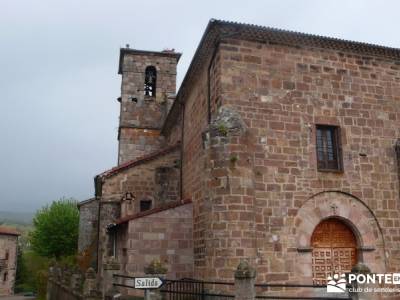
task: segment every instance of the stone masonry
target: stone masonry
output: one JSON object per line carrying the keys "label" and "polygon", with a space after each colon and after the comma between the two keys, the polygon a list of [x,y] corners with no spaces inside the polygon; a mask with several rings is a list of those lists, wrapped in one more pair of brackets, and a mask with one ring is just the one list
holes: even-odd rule
{"label": "stone masonry", "polygon": [[[242,24],[211,20],[175,98],[175,68],[180,55],[174,52],[150,52],[128,49],[121,50],[119,71],[122,75],[119,160],[119,166],[96,177],[96,196],[100,204],[100,229],[99,265],[110,257],[110,228],[118,228],[120,242],[127,248],[127,257],[118,260],[126,274],[140,272],[143,265],[135,264],[133,257],[145,249],[132,241],[140,235],[153,237],[158,215],[145,219],[156,223],[144,225],[133,217],[139,212],[139,200],[143,197],[151,198],[155,208],[191,199],[192,217],[185,214],[186,221],[192,218],[192,237],[184,244],[193,247],[192,259],[188,258],[186,267],[194,278],[232,281],[236,267],[244,260],[255,268],[256,282],[285,282],[309,284],[313,282],[313,251],[312,236],[316,227],[324,220],[335,219],[352,231],[356,241],[356,262],[365,264],[373,272],[400,272],[399,162],[397,157],[400,133],[400,50],[391,48]],[[317,127],[322,125],[337,127],[338,155],[342,166],[336,170],[321,170],[317,164]],[[157,95],[150,100],[142,92],[145,68],[150,65],[157,66]],[[147,243],[147,247],[154,257],[163,258],[165,247],[152,253],[152,245],[166,243],[166,232],[163,237]]]}
{"label": "stone masonry", "polygon": [[81,267],[85,270],[90,267],[96,268],[97,263],[98,229],[98,225],[99,203],[96,198],[92,198],[77,204],[80,212],[79,230],[78,253],[80,253],[80,261]]}
{"label": "stone masonry", "polygon": [[16,274],[17,260],[17,248],[19,232],[12,228],[6,227],[0,227],[0,296],[10,295],[14,293],[15,278]]}
{"label": "stone masonry", "polygon": [[[156,52],[140,51],[126,48],[121,50],[120,57],[119,74],[122,74],[121,95],[118,101],[121,101],[118,140],[119,138],[119,164],[131,160],[160,149],[163,139],[160,135],[160,130],[169,108],[176,89],[176,66],[181,55],[172,51]],[[147,66],[154,66],[157,71],[156,83],[157,87],[156,94],[152,96],[148,96],[144,94],[145,71]]]}

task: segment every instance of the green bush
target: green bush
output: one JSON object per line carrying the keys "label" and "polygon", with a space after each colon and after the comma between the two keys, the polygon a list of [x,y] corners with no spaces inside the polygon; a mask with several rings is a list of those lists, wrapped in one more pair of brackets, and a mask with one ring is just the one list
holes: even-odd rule
{"label": "green bush", "polygon": [[18,270],[16,284],[16,292],[33,292],[37,293],[37,300],[45,300],[48,276],[48,270],[51,265],[57,264],[63,267],[76,267],[77,263],[76,258],[78,235],[79,213],[75,201],[71,199],[62,199],[54,202],[49,206],[45,206],[36,213],[33,221],[34,227],[30,233],[29,238],[31,249],[19,252]]}
{"label": "green bush", "polygon": [[[38,255],[32,251],[27,251],[22,254],[21,259],[22,262],[18,263],[23,265],[22,269],[19,272],[19,278],[16,284],[16,292],[37,292],[39,297],[39,292],[46,291],[47,278],[47,274],[51,261],[51,259],[44,257]],[[46,282],[42,282],[44,277],[46,277]]]}
{"label": "green bush", "polygon": [[72,199],[63,199],[53,202],[50,206],[46,206],[37,212],[33,220],[34,228],[30,235],[31,248],[38,254],[45,257],[53,257],[57,259],[63,256],[75,255],[77,250],[79,221],[79,212],[77,208],[77,202]]}

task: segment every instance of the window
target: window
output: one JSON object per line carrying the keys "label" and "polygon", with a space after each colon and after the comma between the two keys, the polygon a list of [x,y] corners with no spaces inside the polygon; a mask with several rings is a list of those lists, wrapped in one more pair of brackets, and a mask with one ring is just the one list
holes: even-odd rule
{"label": "window", "polygon": [[117,257],[117,231],[115,228],[112,233],[112,255],[113,257]]}
{"label": "window", "polygon": [[8,260],[9,258],[9,253],[8,249],[5,253],[5,260]]}
{"label": "window", "polygon": [[157,75],[156,68],[153,66],[148,66],[145,70],[145,76],[144,91],[144,95],[149,96],[153,96],[153,98],[156,94],[156,80]]}
{"label": "window", "polygon": [[152,201],[150,200],[141,200],[140,203],[140,210],[141,212],[144,211],[150,210],[152,205]]}
{"label": "window", "polygon": [[8,279],[8,274],[6,271],[3,275],[3,282],[6,282]]}
{"label": "window", "polygon": [[341,171],[342,169],[341,149],[340,144],[340,131],[338,126],[316,125],[316,142],[317,160],[318,170],[323,171]]}

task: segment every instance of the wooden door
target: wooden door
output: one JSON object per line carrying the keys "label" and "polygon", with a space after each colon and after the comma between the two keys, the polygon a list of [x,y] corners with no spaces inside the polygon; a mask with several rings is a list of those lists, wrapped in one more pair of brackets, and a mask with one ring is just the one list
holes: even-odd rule
{"label": "wooden door", "polygon": [[352,267],[357,263],[357,243],[354,235],[350,228],[338,219],[327,219],[318,224],[314,231],[311,239],[312,251],[312,264],[313,280],[314,284],[326,284],[326,280],[328,276],[333,276],[334,273],[340,274],[350,272]]}

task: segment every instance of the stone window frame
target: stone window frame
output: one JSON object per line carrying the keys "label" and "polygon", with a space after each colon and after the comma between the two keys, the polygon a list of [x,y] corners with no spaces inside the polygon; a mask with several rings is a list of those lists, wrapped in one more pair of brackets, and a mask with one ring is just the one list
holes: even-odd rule
{"label": "stone window frame", "polygon": [[[336,125],[322,124],[315,124],[315,144],[317,167],[318,172],[328,172],[343,173],[343,155],[342,151],[341,130],[340,126]],[[325,136],[322,136],[324,144],[328,143],[327,137],[328,138],[327,134],[329,131],[331,139],[330,141],[332,150],[332,154],[334,159],[330,160],[325,157],[329,154],[325,151],[328,149],[321,149],[318,140],[318,136],[321,131],[325,132]],[[320,159],[320,155],[321,151],[326,156],[322,159]]]}

